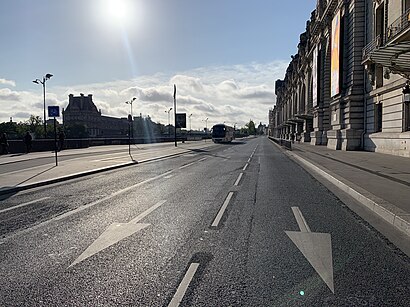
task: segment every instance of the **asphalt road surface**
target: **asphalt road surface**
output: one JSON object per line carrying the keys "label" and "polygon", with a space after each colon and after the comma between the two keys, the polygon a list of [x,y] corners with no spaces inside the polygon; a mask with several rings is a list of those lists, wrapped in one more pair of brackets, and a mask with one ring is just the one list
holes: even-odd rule
{"label": "asphalt road surface", "polygon": [[182,156],[129,167],[20,193],[0,202],[0,306],[292,306],[409,306],[410,290],[410,260],[364,221],[352,212],[321,184],[286,156],[266,138],[256,138],[203,150],[196,150]]}

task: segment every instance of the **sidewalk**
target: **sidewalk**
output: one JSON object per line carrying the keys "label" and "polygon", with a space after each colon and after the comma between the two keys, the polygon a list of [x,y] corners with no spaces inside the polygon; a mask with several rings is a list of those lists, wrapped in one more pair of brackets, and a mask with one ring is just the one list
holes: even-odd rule
{"label": "sidewalk", "polygon": [[[200,141],[193,142],[178,143],[178,147],[174,147],[174,143],[140,144],[131,146],[131,157],[128,153],[128,145],[99,146],[80,149],[65,150],[58,153],[60,159],[57,166],[55,166],[54,157],[54,152],[44,152],[32,153],[24,155],[11,155],[1,156],[0,161],[0,195],[15,193],[19,191],[62,181],[131,165],[189,153],[195,150],[216,146],[212,141],[208,142]],[[11,164],[21,166],[21,170],[7,171]],[[53,162],[36,166],[38,161],[47,158]]]}
{"label": "sidewalk", "polygon": [[314,146],[305,143],[295,144],[292,144],[292,151],[287,151],[286,153],[304,167],[322,176],[389,223],[409,236],[410,236],[410,158],[401,157],[371,152],[331,150],[324,146]]}

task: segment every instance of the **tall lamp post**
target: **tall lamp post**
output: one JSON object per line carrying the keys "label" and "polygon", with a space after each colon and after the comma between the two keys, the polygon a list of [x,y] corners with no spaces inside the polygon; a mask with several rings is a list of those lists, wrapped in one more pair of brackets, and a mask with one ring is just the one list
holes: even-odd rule
{"label": "tall lamp post", "polygon": [[38,79],[33,80],[34,83],[38,84],[42,84],[43,88],[43,99],[44,105],[43,109],[44,113],[44,119],[43,117],[44,123],[44,138],[47,138],[46,119],[46,81],[50,79],[53,75],[48,73],[44,76],[43,76],[42,80]]}
{"label": "tall lamp post", "polygon": [[190,133],[192,129],[192,127],[191,123],[192,125],[191,118],[193,114],[191,114],[187,117],[189,118],[190,126]]}
{"label": "tall lamp post", "polygon": [[204,119],[206,120],[202,120],[205,121],[206,125],[205,130],[206,134],[205,141],[206,143],[206,139],[208,135],[207,123],[209,118]]}
{"label": "tall lamp post", "polygon": [[166,110],[165,113],[168,113],[168,136],[170,136],[170,111],[174,108],[170,107],[172,108],[169,108],[169,110]]}
{"label": "tall lamp post", "polygon": [[130,104],[130,108],[131,122],[130,121],[131,125],[131,135],[133,140],[133,130],[134,132],[133,125],[133,103],[136,99],[136,97],[134,97],[129,101],[124,102],[127,104]]}

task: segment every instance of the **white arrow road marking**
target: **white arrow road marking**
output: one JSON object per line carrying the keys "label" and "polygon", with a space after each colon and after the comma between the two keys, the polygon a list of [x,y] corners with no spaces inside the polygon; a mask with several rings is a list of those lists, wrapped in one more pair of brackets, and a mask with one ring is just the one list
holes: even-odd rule
{"label": "white arrow road marking", "polygon": [[138,222],[167,201],[163,200],[157,203],[127,223],[113,223],[81,254],[69,267],[71,267],[90,257],[99,252],[116,243],[129,236],[149,226],[151,224],[138,223]]}
{"label": "white arrow road marking", "polygon": [[315,233],[311,231],[298,207],[291,207],[301,232],[289,231],[284,231],[292,241],[298,248],[316,271],[332,292],[334,293],[333,270],[332,256],[331,239],[331,235],[327,233]]}

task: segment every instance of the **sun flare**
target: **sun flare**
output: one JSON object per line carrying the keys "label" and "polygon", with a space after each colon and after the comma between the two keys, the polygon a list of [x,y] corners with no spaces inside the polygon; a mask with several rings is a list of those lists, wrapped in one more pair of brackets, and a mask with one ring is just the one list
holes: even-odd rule
{"label": "sun flare", "polygon": [[128,24],[132,21],[134,24],[137,20],[139,23],[142,16],[140,1],[124,0],[102,0],[99,2],[102,12],[102,16],[106,23],[112,26],[124,26]]}

